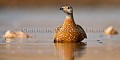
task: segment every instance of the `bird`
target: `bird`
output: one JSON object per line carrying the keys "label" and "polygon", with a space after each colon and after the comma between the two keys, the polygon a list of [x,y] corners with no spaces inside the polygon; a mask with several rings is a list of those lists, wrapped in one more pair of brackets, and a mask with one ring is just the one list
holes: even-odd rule
{"label": "bird", "polygon": [[60,8],[60,10],[61,10],[66,14],[66,18],[64,19],[64,23],[56,28],[53,37],[54,35],[54,43],[58,42],[59,44],[59,42],[63,43],[70,42],[81,42],[81,41],[85,39],[83,38],[87,38],[87,36],[83,28],[79,25],[75,23],[73,15],[73,8],[70,6],[67,5]]}
{"label": "bird", "polygon": [[6,40],[6,38],[12,38],[10,39],[15,38],[32,38],[32,37],[25,33],[21,31],[15,31],[13,32],[9,30],[7,31],[6,32],[3,36]]}

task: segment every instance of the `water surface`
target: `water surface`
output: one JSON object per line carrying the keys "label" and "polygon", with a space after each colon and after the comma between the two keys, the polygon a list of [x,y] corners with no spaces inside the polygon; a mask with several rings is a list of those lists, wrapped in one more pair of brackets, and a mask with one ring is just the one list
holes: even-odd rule
{"label": "water surface", "polygon": [[[119,60],[120,58],[120,47],[119,49],[120,43],[120,36],[119,34],[114,36],[107,36],[103,34],[103,31],[96,31],[99,30],[103,30],[107,27],[111,25],[113,26],[120,31],[119,26],[120,26],[119,21],[120,23],[120,13],[120,9],[104,8],[95,9],[93,8],[78,8],[74,9],[74,16],[76,23],[81,25],[85,30],[87,33],[88,38],[83,41],[83,43],[57,43],[53,43],[53,32],[56,27],[62,24],[65,17],[65,14],[57,9],[58,8],[54,8],[50,9],[4,9],[0,11],[0,37],[0,60],[89,60]],[[34,37],[30,39],[18,39],[6,40],[1,36],[8,30],[13,30],[11,31],[20,30],[24,31],[28,34],[32,35]],[[50,30],[49,32],[45,30]]]}

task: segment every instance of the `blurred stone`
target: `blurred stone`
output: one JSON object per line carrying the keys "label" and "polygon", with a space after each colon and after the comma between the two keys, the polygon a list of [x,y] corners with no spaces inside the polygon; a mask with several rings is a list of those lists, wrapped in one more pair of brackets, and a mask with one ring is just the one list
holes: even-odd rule
{"label": "blurred stone", "polygon": [[118,31],[112,26],[108,27],[108,28],[104,30],[104,34],[109,35],[117,35],[118,33]]}
{"label": "blurred stone", "polygon": [[32,38],[32,36],[30,36],[27,34],[21,31],[18,31],[12,32],[9,30],[5,33],[6,34],[2,36],[5,38]]}

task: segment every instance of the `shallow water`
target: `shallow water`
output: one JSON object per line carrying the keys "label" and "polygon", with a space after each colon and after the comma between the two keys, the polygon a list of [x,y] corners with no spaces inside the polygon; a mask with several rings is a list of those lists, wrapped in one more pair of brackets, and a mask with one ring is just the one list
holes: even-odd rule
{"label": "shallow water", "polygon": [[16,30],[20,30],[24,31],[28,34],[32,35],[34,37],[30,39],[19,39],[5,40],[4,38],[0,37],[0,60],[42,60],[89,60],[119,60],[120,58],[120,47],[119,49],[120,43],[120,36],[119,34],[114,36],[108,36],[104,35],[102,30],[103,30],[110,25],[114,25],[113,26],[120,31],[119,29],[120,23],[119,25],[120,19],[120,13],[119,11],[120,9],[109,9],[99,9],[87,8],[77,9],[77,8],[73,11],[75,11],[74,16],[75,14],[75,21],[83,27],[87,33],[88,38],[83,41],[83,43],[57,43],[59,44],[53,43],[53,32],[56,27],[63,23],[64,17],[65,16],[64,13],[63,13],[57,9],[53,8],[55,9],[40,9],[34,10],[36,9],[31,10],[27,9],[4,9],[0,11],[0,36],[1,36],[6,32],[4,31],[10,30],[14,31]]}

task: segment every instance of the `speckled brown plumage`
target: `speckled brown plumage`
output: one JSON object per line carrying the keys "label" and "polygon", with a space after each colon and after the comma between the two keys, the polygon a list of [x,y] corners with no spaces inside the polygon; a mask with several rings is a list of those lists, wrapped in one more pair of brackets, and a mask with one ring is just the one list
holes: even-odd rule
{"label": "speckled brown plumage", "polygon": [[[59,26],[56,30],[54,34],[54,42],[80,42],[85,38],[87,38],[87,36],[85,32],[81,26],[76,24],[74,21],[72,13],[71,15],[68,16],[70,17],[66,17],[64,21],[63,25]],[[65,7],[66,7],[66,6],[65,5]],[[66,12],[66,11],[65,10],[65,12]]]}

